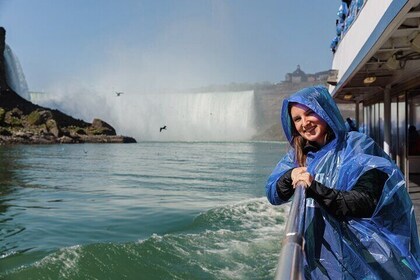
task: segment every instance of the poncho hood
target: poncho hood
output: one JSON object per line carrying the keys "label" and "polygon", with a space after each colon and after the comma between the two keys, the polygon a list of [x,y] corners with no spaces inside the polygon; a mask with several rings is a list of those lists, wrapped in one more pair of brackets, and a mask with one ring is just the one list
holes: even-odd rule
{"label": "poncho hood", "polygon": [[343,139],[347,129],[344,121],[336,104],[331,97],[330,94],[326,88],[322,86],[315,86],[313,87],[305,88],[297,92],[287,99],[283,100],[283,105],[281,111],[281,120],[284,132],[289,143],[292,143],[292,123],[289,111],[290,103],[298,103],[304,105],[312,110],[326,122],[333,131],[337,139]]}

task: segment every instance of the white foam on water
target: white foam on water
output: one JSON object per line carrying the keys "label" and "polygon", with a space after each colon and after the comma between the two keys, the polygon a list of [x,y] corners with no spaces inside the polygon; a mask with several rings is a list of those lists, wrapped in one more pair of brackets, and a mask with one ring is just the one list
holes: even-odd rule
{"label": "white foam on water", "polygon": [[69,279],[73,276],[78,274],[79,263],[82,253],[83,248],[79,245],[75,245],[70,247],[64,248],[52,254],[51,254],[37,262],[33,266],[42,268],[47,267],[55,267],[59,266],[59,275],[65,279]]}
{"label": "white foam on water", "polygon": [[186,264],[182,264],[193,267],[199,266],[201,270],[209,273],[219,279],[240,279],[249,278],[249,275],[260,275],[262,266],[266,267],[268,276],[273,272],[280,250],[281,240],[285,225],[285,219],[289,209],[289,204],[277,207],[271,206],[265,198],[247,200],[228,206],[212,209],[198,216],[189,232],[184,232],[161,235],[154,234],[147,240],[138,242],[149,249],[151,244],[154,250],[163,249],[167,252],[168,256],[175,255],[185,260]]}

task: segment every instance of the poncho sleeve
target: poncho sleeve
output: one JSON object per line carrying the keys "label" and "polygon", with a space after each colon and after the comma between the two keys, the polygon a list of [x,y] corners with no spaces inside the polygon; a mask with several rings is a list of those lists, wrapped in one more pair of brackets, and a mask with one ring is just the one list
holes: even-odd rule
{"label": "poncho sleeve", "polygon": [[268,199],[271,204],[275,205],[279,205],[287,202],[287,200],[284,200],[279,197],[276,189],[276,185],[279,178],[286,172],[296,166],[294,159],[294,151],[290,150],[279,162],[269,177],[266,184],[266,194]]}
{"label": "poncho sleeve", "polygon": [[341,191],[329,188],[314,180],[311,185],[307,190],[307,196],[313,198],[331,214],[337,218],[342,219],[347,217],[364,218],[371,217],[376,207],[381,196],[384,184],[388,177],[387,174],[376,169],[371,169],[362,175],[357,181],[352,190],[348,191]]}

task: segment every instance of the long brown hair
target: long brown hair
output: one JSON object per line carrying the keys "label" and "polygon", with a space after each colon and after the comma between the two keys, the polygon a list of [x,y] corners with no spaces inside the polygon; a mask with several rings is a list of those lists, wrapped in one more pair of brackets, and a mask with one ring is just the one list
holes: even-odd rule
{"label": "long brown hair", "polygon": [[304,148],[306,145],[308,141],[301,136],[296,130],[294,126],[294,124],[292,124],[292,133],[293,137],[292,141],[292,145],[295,150],[295,158],[297,163],[299,167],[303,167],[306,166],[306,153],[304,153]]}

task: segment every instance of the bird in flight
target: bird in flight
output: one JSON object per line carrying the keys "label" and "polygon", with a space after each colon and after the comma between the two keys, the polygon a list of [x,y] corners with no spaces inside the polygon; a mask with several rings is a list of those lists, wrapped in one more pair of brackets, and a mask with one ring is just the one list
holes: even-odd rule
{"label": "bird in flight", "polygon": [[116,95],[119,96],[124,93],[122,92],[115,92]]}
{"label": "bird in flight", "polygon": [[163,127],[160,127],[160,132],[162,132],[162,130],[167,130],[165,129],[167,128],[165,124]]}

